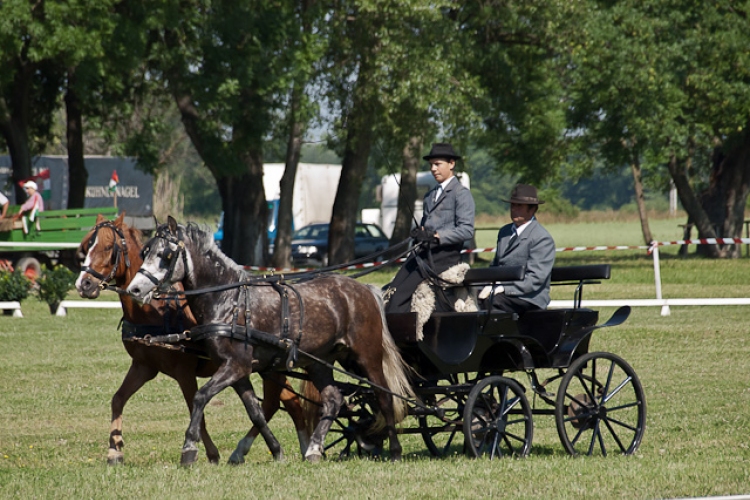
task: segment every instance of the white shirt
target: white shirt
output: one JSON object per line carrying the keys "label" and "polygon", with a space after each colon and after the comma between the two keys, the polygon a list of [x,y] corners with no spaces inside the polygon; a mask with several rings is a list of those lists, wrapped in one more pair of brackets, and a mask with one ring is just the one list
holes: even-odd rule
{"label": "white shirt", "polygon": [[4,206],[9,201],[7,197],[1,192],[0,193],[0,207]]}
{"label": "white shirt", "polygon": [[435,201],[437,201],[447,186],[453,179],[456,176],[451,176],[451,177],[441,183],[436,191]]}

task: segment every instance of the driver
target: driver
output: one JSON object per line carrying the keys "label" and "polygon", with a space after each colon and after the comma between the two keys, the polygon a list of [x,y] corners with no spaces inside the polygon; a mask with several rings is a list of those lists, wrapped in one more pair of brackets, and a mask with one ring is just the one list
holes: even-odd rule
{"label": "driver", "polygon": [[470,191],[460,183],[454,174],[456,160],[460,158],[449,143],[434,143],[429,154],[423,157],[430,165],[430,170],[437,183],[425,196],[423,206],[423,216],[419,228],[413,228],[411,235],[421,246],[411,254],[388,287],[391,294],[386,306],[386,313],[402,313],[411,311],[411,299],[416,289],[422,281],[438,275],[460,262],[460,254],[464,241],[471,239],[474,233],[474,222],[475,204]]}
{"label": "driver", "polygon": [[498,234],[496,255],[490,266],[525,266],[525,273],[523,281],[512,281],[486,287],[479,293],[482,309],[521,313],[532,310],[546,309],[550,301],[550,290],[551,274],[555,259],[555,243],[550,234],[540,225],[535,216],[539,205],[545,202],[538,199],[537,190],[534,186],[519,183],[513,190],[509,200],[502,200],[510,204],[510,212],[512,223],[501,228]]}

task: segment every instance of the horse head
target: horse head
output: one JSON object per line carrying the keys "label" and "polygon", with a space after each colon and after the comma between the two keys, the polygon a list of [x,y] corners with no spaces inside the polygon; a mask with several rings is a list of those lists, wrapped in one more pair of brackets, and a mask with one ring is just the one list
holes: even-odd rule
{"label": "horse head", "polygon": [[127,287],[126,291],[137,300],[144,303],[149,303],[154,297],[154,292],[165,292],[175,283],[182,281],[189,274],[189,252],[185,244],[186,240],[184,226],[178,225],[175,219],[169,215],[167,223],[158,226],[154,235],[144,246],[141,252],[142,264],[137,274]]}
{"label": "horse head", "polygon": [[[100,214],[97,218],[95,226],[83,239],[77,251],[76,255],[81,265],[81,271],[76,281],[76,289],[81,297],[93,299],[98,297],[101,290],[113,279],[120,281],[124,279],[139,244],[139,235],[137,230],[129,228],[123,223],[125,213],[121,213],[114,221],[110,221]],[[132,262],[133,266],[138,266],[141,262]]]}

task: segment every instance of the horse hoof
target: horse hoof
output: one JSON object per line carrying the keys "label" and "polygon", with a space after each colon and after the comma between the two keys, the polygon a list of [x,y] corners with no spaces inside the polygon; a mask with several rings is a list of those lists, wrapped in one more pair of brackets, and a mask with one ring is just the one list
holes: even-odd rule
{"label": "horse hoof", "polygon": [[322,455],[319,453],[307,453],[305,457],[306,461],[310,462],[311,463],[319,463],[322,459]]}
{"label": "horse hoof", "polygon": [[109,466],[113,466],[122,465],[124,462],[124,453],[120,451],[110,449],[108,451],[107,462]]}
{"label": "horse hoof", "polygon": [[229,457],[228,463],[230,465],[239,465],[245,463],[244,456],[236,451]]}
{"label": "horse hoof", "polygon": [[180,466],[190,466],[194,464],[197,460],[197,456],[198,452],[197,449],[190,449],[182,451]]}

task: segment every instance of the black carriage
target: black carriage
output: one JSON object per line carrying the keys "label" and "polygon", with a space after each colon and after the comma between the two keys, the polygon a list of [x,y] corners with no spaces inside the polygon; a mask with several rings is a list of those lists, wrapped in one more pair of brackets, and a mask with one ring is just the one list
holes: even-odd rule
{"label": "black carriage", "polygon": [[[534,415],[553,415],[559,437],[566,451],[574,456],[615,453],[632,454],[639,448],[645,429],[646,405],[642,386],[633,368],[623,358],[608,352],[589,352],[589,342],[595,329],[622,324],[630,314],[629,306],[620,307],[604,324],[598,324],[598,311],[581,307],[583,287],[610,278],[610,265],[556,267],[552,273],[552,284],[575,286],[573,308],[529,312],[523,315],[485,311],[434,313],[422,327],[423,337],[418,339],[417,313],[391,314],[387,316],[389,328],[405,360],[412,368],[413,389],[417,399],[410,404],[410,414],[418,419],[418,427],[406,428],[401,432],[420,434],[432,455],[442,456],[459,449],[474,457],[526,456],[531,451]],[[344,445],[341,453],[366,452],[379,448],[367,434],[373,414],[371,391],[357,384],[348,388],[348,402],[331,431],[331,447]],[[469,269],[464,280],[463,286],[480,286],[523,278],[523,268]]]}

